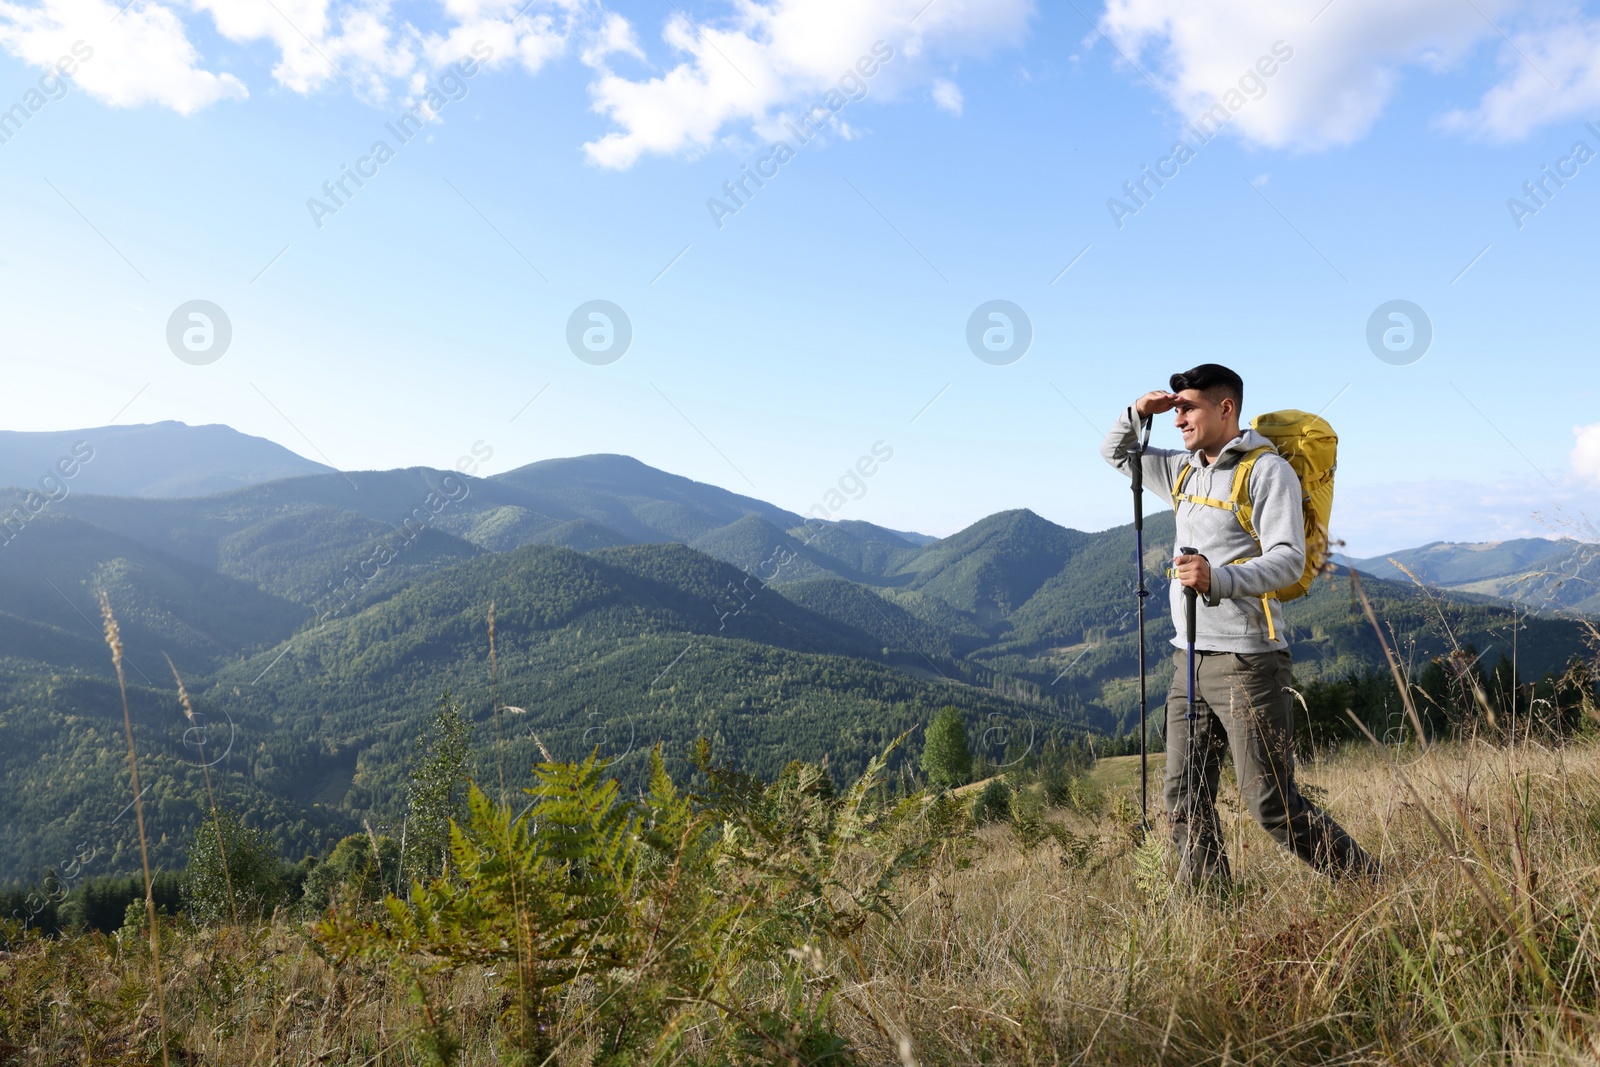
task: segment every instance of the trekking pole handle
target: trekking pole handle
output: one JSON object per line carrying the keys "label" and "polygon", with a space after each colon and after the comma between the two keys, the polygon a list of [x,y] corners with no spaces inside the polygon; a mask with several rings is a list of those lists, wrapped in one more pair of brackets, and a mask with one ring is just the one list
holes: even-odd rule
{"label": "trekking pole handle", "polygon": [[[1187,641],[1191,649],[1196,641],[1197,618],[1197,590],[1192,586],[1184,586],[1183,591],[1185,603],[1187,634]],[[1190,547],[1180,547],[1178,551],[1179,555],[1200,555],[1197,549]]]}
{"label": "trekking pole handle", "polygon": [[[1135,442],[1129,451],[1132,461],[1129,472],[1134,499],[1135,530],[1142,530],[1144,517],[1143,510],[1143,457],[1148,448],[1153,420],[1153,416],[1138,416],[1136,411],[1130,407],[1130,416],[1138,418],[1139,424],[1136,429]],[[1142,440],[1138,434],[1138,429],[1142,429]]]}
{"label": "trekking pole handle", "polygon": [[[1189,737],[1191,750],[1194,742],[1195,700],[1195,688],[1196,674],[1195,653],[1197,622],[1197,590],[1192,586],[1184,586],[1184,591],[1187,634],[1187,701],[1186,718],[1190,725]],[[1196,549],[1189,547],[1182,547],[1177,550],[1180,555],[1201,555]],[[1192,761],[1192,750],[1186,761],[1186,777]]]}

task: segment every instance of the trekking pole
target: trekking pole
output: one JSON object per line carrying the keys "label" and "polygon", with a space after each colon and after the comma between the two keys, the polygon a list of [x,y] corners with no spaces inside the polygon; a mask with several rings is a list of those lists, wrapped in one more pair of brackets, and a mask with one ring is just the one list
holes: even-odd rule
{"label": "trekking pole", "polygon": [[1153,422],[1153,416],[1142,416],[1143,438],[1136,436],[1136,444],[1130,453],[1133,461],[1130,469],[1134,506],[1136,593],[1139,641],[1138,652],[1139,676],[1139,739],[1141,798],[1141,829],[1149,830],[1148,807],[1147,699],[1146,682],[1146,600],[1150,594],[1146,587],[1143,560],[1143,477],[1142,460],[1149,443]]}
{"label": "trekking pole", "polygon": [[[1185,602],[1187,657],[1187,695],[1186,702],[1187,748],[1185,758],[1185,804],[1186,831],[1191,848],[1196,831],[1194,820],[1196,805],[1193,780],[1195,749],[1196,698],[1195,694],[1196,668],[1197,590],[1192,586],[1184,586],[1183,593]],[[1179,547],[1178,552],[1179,556],[1200,555],[1193,547]]]}

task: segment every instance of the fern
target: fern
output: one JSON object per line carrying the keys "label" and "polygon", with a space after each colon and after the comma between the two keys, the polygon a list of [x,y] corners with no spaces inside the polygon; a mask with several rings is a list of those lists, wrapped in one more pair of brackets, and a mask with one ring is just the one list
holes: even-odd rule
{"label": "fern", "polygon": [[[421,1010],[422,1045],[445,1063],[456,1046],[445,1016],[427,1000],[427,976],[467,965],[491,966],[508,978],[509,1005],[502,1021],[511,1062],[543,1062],[564,1044],[586,1044],[600,1063],[672,1060],[697,1043],[694,1057],[730,1062],[848,1062],[848,1050],[833,1032],[840,965],[861,972],[859,934],[873,917],[894,921],[893,893],[898,875],[923,861],[951,827],[942,804],[912,833],[903,825],[888,848],[864,811],[898,738],[840,798],[824,768],[796,763],[772,786],[730,767],[714,765],[704,742],[694,758],[710,787],[703,796],[683,795],[669,777],[658,749],[651,754],[648,794],[625,802],[598,755],[578,763],[539,763],[530,807],[517,817],[472,786],[466,822],[452,825],[450,875],[412,886],[409,901],[389,896],[377,921],[337,914],[317,928],[319,939],[341,957],[361,956],[384,962],[413,983]],[[750,976],[776,969],[788,991],[781,1005],[752,994]],[[869,1004],[861,1008],[881,1030],[886,1026]]]}
{"label": "fern", "polygon": [[1131,852],[1134,885],[1143,899],[1150,904],[1158,904],[1168,897],[1174,883],[1175,874],[1172,868],[1170,849],[1158,834],[1151,832],[1145,834],[1142,840]]}

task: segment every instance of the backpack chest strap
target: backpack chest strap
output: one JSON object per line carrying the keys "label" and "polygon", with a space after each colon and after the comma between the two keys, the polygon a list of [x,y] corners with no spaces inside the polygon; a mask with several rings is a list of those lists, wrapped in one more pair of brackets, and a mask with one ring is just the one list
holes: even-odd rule
{"label": "backpack chest strap", "polygon": [[1237,502],[1229,500],[1223,500],[1186,493],[1179,491],[1173,494],[1174,502],[1187,502],[1203,506],[1207,506],[1236,512],[1240,509]]}

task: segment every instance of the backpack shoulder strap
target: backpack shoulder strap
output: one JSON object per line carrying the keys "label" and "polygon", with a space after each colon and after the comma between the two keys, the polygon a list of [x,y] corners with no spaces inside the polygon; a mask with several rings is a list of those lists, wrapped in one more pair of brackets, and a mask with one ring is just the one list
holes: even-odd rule
{"label": "backpack shoulder strap", "polygon": [[1247,453],[1236,466],[1230,497],[1230,501],[1242,527],[1251,538],[1259,543],[1259,538],[1253,524],[1253,506],[1249,491],[1249,479],[1256,461],[1264,454],[1276,451],[1271,445],[1263,445]]}
{"label": "backpack shoulder strap", "polygon": [[1182,488],[1192,468],[1187,462],[1179,473],[1174,485],[1173,498],[1175,509],[1180,501],[1227,510],[1235,513],[1245,531],[1254,539],[1258,539],[1251,520],[1252,508],[1248,485],[1250,474],[1255,462],[1262,454],[1274,451],[1271,445],[1263,445],[1245,454],[1235,466],[1229,499],[1225,500],[1200,496],[1183,492]]}
{"label": "backpack shoulder strap", "polygon": [[[1249,480],[1256,461],[1264,454],[1277,451],[1270,445],[1263,445],[1246,453],[1235,466],[1229,499],[1221,500],[1184,493],[1182,489],[1191,467],[1186,463],[1175,481],[1173,494],[1174,508],[1184,501],[1203,506],[1216,507],[1233,512],[1244,530],[1259,546],[1260,539],[1253,524],[1253,506],[1249,491]],[[1261,596],[1270,641],[1275,640],[1276,636],[1269,600],[1276,597],[1277,593],[1268,593]],[[1235,563],[1246,563],[1247,557],[1230,562]]]}

